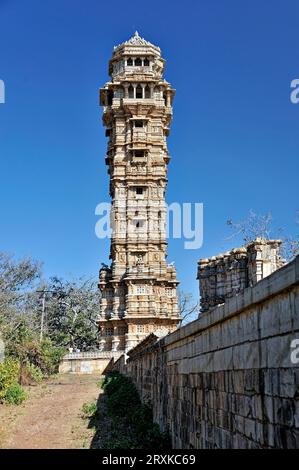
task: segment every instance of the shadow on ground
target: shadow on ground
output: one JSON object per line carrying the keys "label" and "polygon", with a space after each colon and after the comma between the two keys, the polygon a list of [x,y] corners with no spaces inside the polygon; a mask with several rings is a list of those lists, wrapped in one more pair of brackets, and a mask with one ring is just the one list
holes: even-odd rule
{"label": "shadow on ground", "polygon": [[142,403],[135,385],[128,377],[123,376],[114,370],[109,376],[109,381],[105,383],[104,391],[102,390],[98,398],[95,411],[89,419],[88,428],[93,429],[94,433],[90,446],[91,449],[151,449],[164,450],[171,449],[171,441],[168,432],[161,432],[158,425],[153,422],[152,407],[148,404]]}

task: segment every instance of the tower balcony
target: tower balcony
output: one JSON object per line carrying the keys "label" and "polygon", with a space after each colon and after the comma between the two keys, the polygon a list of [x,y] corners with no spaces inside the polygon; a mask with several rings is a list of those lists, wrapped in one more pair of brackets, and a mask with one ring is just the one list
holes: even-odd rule
{"label": "tower balcony", "polygon": [[104,126],[106,121],[106,116],[110,116],[113,111],[119,109],[123,107],[125,110],[132,111],[136,114],[137,108],[141,106],[147,109],[151,107],[163,109],[165,114],[171,118],[173,114],[172,110],[172,106],[167,106],[163,97],[156,96],[149,98],[113,98],[112,103],[108,105],[104,105],[103,110],[103,120]]}
{"label": "tower balcony", "polygon": [[131,135],[131,144],[132,144],[136,142],[147,142],[147,132],[146,132],[143,130],[138,130],[135,128],[134,128]]}
{"label": "tower balcony", "polygon": [[129,98],[123,98],[122,100],[123,107],[135,105],[154,106],[165,107],[165,102],[163,98],[159,96],[160,97],[144,98],[133,98],[135,97]]}
{"label": "tower balcony", "polygon": [[166,275],[167,277],[167,272],[162,263],[160,266],[146,266],[142,265],[136,266],[127,266],[125,274],[125,279],[137,280],[146,279],[144,278],[153,279],[165,278]]}
{"label": "tower balcony", "polygon": [[130,78],[135,75],[137,76],[141,75],[145,75],[148,77],[153,77],[153,78],[157,75],[153,71],[151,66],[128,66],[128,65],[124,67],[117,73],[113,74],[113,78],[114,77],[121,75],[130,76]]}

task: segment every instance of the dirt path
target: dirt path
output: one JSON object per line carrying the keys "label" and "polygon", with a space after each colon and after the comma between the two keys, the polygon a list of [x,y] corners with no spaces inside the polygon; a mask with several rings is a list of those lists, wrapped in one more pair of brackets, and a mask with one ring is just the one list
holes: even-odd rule
{"label": "dirt path", "polygon": [[0,448],[17,448],[22,449],[31,448],[35,449],[76,448],[89,448],[95,430],[88,429],[89,420],[82,420],[82,405],[96,400],[101,390],[98,385],[100,377],[96,375],[70,375],[65,374],[56,377],[45,384],[30,388],[30,397],[22,406],[0,406]]}

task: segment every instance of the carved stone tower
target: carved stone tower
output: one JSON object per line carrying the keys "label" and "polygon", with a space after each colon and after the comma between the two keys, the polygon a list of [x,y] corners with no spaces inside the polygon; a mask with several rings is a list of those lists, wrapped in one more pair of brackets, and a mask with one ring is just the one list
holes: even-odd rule
{"label": "carved stone tower", "polygon": [[170,158],[167,150],[166,141],[172,116],[172,102],[175,91],[162,77],[165,61],[161,56],[160,48],[144,40],[136,33],[132,38],[114,48],[113,56],[109,63],[109,72],[111,79],[100,91],[100,104],[104,107],[103,116],[103,124],[106,128],[106,135],[109,139],[106,160],[110,182],[112,235],[110,255],[111,267],[103,266],[100,272],[99,286],[102,293],[99,318],[100,338],[100,349],[104,351],[121,352],[128,351],[152,332],[165,333],[175,330],[180,319],[178,311],[176,291],[177,282],[175,266],[166,264],[166,241],[165,226],[166,220],[165,193],[167,182],[167,168]]}

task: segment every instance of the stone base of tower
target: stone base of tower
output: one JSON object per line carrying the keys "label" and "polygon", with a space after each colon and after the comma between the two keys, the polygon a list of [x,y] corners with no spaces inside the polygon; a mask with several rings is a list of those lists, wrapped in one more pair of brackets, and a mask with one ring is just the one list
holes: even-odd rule
{"label": "stone base of tower", "polygon": [[121,352],[126,353],[152,333],[162,337],[177,329],[181,319],[178,309],[176,290],[178,282],[176,278],[176,271],[174,266],[165,264],[165,268],[147,275],[146,269],[136,274],[134,267],[123,273],[122,278],[113,276],[113,269],[105,265],[101,268],[99,278],[99,287],[101,291],[100,312],[98,322],[100,334],[99,343],[100,351],[118,354]]}
{"label": "stone base of tower", "polygon": [[164,321],[160,319],[155,322],[153,318],[133,319],[128,319],[124,320],[100,320],[99,325],[100,331],[99,350],[103,352],[115,353],[115,359],[117,359],[122,353],[125,354],[146,338],[150,333],[155,333],[159,336],[164,336],[176,330],[178,326],[180,318],[169,318]]}

